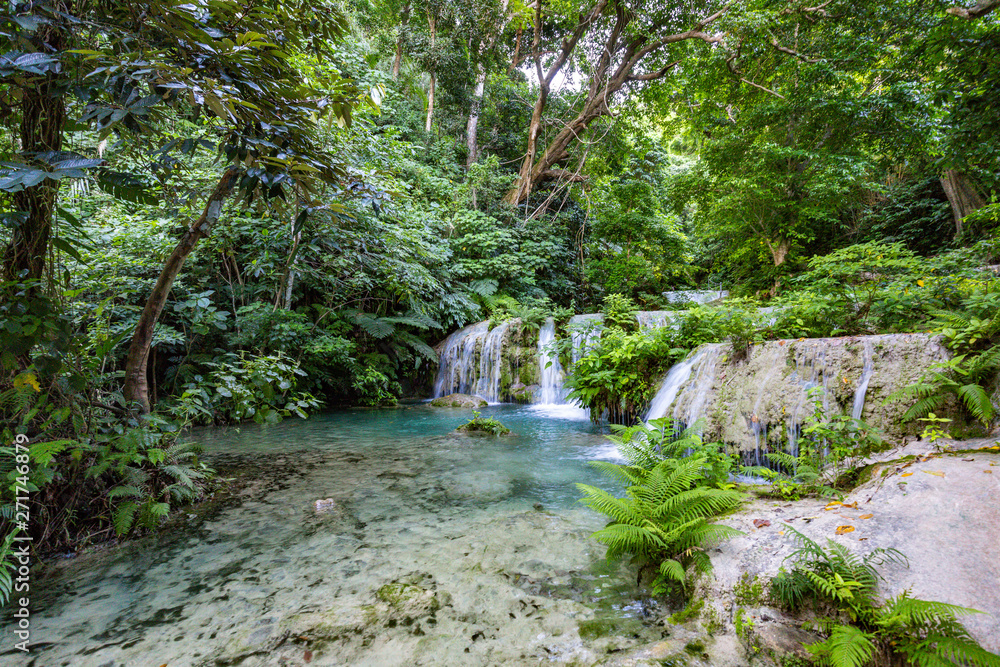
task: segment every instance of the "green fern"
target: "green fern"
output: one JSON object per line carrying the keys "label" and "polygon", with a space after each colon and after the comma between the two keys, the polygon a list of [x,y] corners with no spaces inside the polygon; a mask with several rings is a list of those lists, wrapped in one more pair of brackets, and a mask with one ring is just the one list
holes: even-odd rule
{"label": "green fern", "polygon": [[846,625],[835,625],[826,641],[811,644],[806,647],[808,651],[817,657],[817,664],[835,667],[862,667],[870,662],[876,647],[870,634],[854,626]]}
{"label": "green fern", "polygon": [[904,421],[922,417],[932,412],[940,412],[942,406],[949,396],[955,396],[973,418],[988,426],[995,415],[995,410],[985,386],[991,381],[990,374],[1000,368],[1000,345],[978,356],[959,355],[949,360],[936,364],[919,380],[891,394],[883,403],[898,400],[914,400],[913,404],[903,415]]}
{"label": "green fern", "polygon": [[582,503],[609,517],[611,522],[592,536],[608,546],[607,557],[612,560],[628,554],[637,557],[641,562],[657,563],[660,582],[672,581],[684,583],[688,569],[705,570],[710,563],[701,551],[707,545],[741,534],[736,529],[709,523],[707,519],[736,508],[742,501],[741,495],[734,491],[697,486],[705,462],[702,456],[693,456],[682,460],[664,459],[648,470],[639,466],[621,466],[605,462],[595,462],[595,466],[617,481],[629,484],[624,498],[617,498],[604,490],[584,484],[576,485],[585,494]]}
{"label": "green fern", "polygon": [[19,532],[15,529],[7,533],[2,543],[0,543],[0,607],[5,606],[11,595],[13,588],[13,578],[12,573],[15,569],[15,565],[10,559],[10,555],[13,550],[12,545],[14,539]]}
{"label": "green fern", "polygon": [[[876,600],[876,588],[881,576],[876,568],[889,563],[906,565],[905,555],[894,549],[878,549],[864,556],[853,553],[845,546],[829,540],[826,548],[789,527],[793,539],[800,545],[788,558],[794,563],[791,571],[782,570],[771,582],[771,598],[788,609],[797,609],[808,599],[834,614],[818,618],[816,626],[828,634],[825,640],[804,646],[817,658],[817,665],[835,667],[864,667],[881,663],[915,665],[923,667],[1000,667],[1000,657],[985,650],[975,642],[956,618],[980,612],[956,605],[913,598],[908,590],[880,605]],[[843,622],[845,616],[853,621],[849,624]]]}

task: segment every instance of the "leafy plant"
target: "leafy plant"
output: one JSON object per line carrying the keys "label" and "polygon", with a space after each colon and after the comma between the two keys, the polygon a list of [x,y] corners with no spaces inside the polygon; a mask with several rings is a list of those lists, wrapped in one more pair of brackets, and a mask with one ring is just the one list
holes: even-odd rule
{"label": "leafy plant", "polygon": [[915,401],[903,416],[904,421],[921,417],[935,411],[940,411],[950,396],[956,398],[969,414],[985,426],[989,425],[995,414],[995,409],[984,385],[993,380],[990,376],[1000,368],[1000,344],[977,356],[962,354],[932,366],[921,379],[904,387],[887,397],[885,402],[908,399]]}
{"label": "leafy plant", "polygon": [[205,374],[194,374],[184,386],[182,394],[169,409],[170,414],[186,422],[206,424],[236,422],[251,419],[259,423],[278,421],[281,417],[293,414],[305,418],[307,409],[318,407],[319,401],[306,392],[295,392],[296,381],[305,374],[295,361],[279,353],[275,355],[259,355],[242,352],[237,354],[229,353],[220,356],[218,361],[208,361],[203,364],[210,370]]}
{"label": "leafy plant", "polygon": [[137,528],[155,529],[173,506],[191,503],[200,496],[203,482],[214,472],[197,457],[201,450],[198,444],[177,442],[175,432],[157,429],[155,424],[151,427],[130,429],[101,450],[95,464],[87,469],[87,477],[95,478],[110,472],[117,482],[106,492],[112,507],[112,524],[117,535],[127,534]]}
{"label": "leafy plant", "polygon": [[511,433],[510,429],[505,426],[498,420],[491,418],[482,418],[479,411],[473,411],[473,418],[469,420],[466,424],[459,426],[456,430],[469,433],[475,432],[486,433],[496,436],[500,436],[507,435]]}
{"label": "leafy plant", "polygon": [[604,300],[602,310],[604,317],[604,322],[607,327],[614,327],[626,332],[632,332],[638,329],[636,314],[639,310],[636,304],[629,297],[619,294],[608,294]]}
{"label": "leafy plant", "polygon": [[705,572],[712,565],[704,550],[708,545],[742,533],[734,529],[709,522],[711,518],[736,508],[743,499],[738,492],[699,484],[706,464],[704,455],[693,455],[683,459],[667,458],[649,468],[598,461],[591,464],[613,479],[627,485],[624,498],[617,498],[604,490],[584,484],[576,484],[585,495],[580,502],[610,517],[609,525],[592,536],[608,546],[607,556],[610,560],[631,554],[642,567],[653,566],[658,572],[653,589],[664,593],[676,584],[684,585],[690,572]]}
{"label": "leafy plant", "polygon": [[908,590],[880,605],[876,597],[877,582],[882,579],[877,568],[886,564],[907,565],[906,557],[896,549],[877,549],[862,557],[830,539],[825,548],[793,529],[788,527],[799,547],[787,558],[793,562],[791,571],[782,570],[771,582],[771,597],[786,608],[794,611],[810,601],[822,615],[817,624],[827,635],[826,640],[806,645],[819,664],[835,667],[862,667],[881,664],[948,665],[995,667],[1000,664],[1000,657],[987,651],[975,642],[957,619],[961,616],[981,612],[955,605],[913,598]]}

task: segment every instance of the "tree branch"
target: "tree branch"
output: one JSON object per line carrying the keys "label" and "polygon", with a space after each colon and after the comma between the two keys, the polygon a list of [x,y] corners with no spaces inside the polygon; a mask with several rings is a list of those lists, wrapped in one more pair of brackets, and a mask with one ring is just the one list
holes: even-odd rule
{"label": "tree branch", "polygon": [[740,77],[740,81],[747,84],[757,88],[781,99],[786,100],[787,98],[779,93],[758,84],[745,78]]}
{"label": "tree branch", "polygon": [[777,39],[772,36],[771,35],[770,40],[771,45],[778,51],[791,55],[807,63],[814,64],[820,62],[818,59],[809,58],[792,49],[782,46],[778,43]]}
{"label": "tree branch", "polygon": [[947,9],[946,13],[968,20],[978,19],[992,12],[1000,7],[1000,0],[981,0],[974,6],[969,8],[958,6]]}
{"label": "tree branch", "polygon": [[626,81],[630,82],[635,81],[649,81],[661,78],[666,75],[669,70],[679,64],[680,60],[677,60],[654,72],[642,75],[630,75],[626,77]]}

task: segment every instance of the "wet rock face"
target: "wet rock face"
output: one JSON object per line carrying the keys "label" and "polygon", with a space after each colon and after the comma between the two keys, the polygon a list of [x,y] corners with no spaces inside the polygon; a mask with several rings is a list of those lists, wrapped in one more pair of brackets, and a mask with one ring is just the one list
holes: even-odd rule
{"label": "wet rock face", "polygon": [[[897,401],[883,404],[888,396],[922,377],[929,368],[949,356],[938,339],[924,334],[890,334],[873,336],[772,341],[753,346],[746,360],[734,360],[730,349],[724,344],[705,347],[666,414],[688,425],[700,418],[705,419],[704,438],[736,445],[741,451],[752,451],[757,448],[782,446],[797,436],[796,425],[804,425],[812,416],[815,399],[827,415],[856,413],[858,417],[881,431],[887,439],[896,441],[919,432],[919,426],[902,424],[901,417],[910,404]],[[943,412],[955,419],[960,419],[956,405],[952,403]],[[951,427],[963,427],[962,421],[955,421]]]}
{"label": "wet rock face", "polygon": [[[977,609],[985,613],[961,617],[961,622],[981,645],[989,651],[1000,652],[1000,540],[996,539],[1000,518],[1000,450],[988,449],[998,444],[994,438],[981,441],[949,443],[961,451],[940,454],[926,442],[911,443],[904,449],[878,456],[885,461],[875,464],[870,480],[850,493],[841,505],[829,506],[825,500],[808,499],[792,502],[757,500],[722,522],[745,533],[711,550],[712,572],[700,582],[697,595],[705,600],[705,615],[721,619],[724,631],[733,633],[737,615],[750,620],[751,633],[743,632],[751,643],[773,653],[799,655],[801,642],[816,640],[798,632],[802,619],[793,619],[767,606],[769,581],[788,563],[785,558],[796,548],[790,527],[825,547],[829,539],[861,555],[879,548],[900,550],[908,559],[908,566],[884,564],[881,568],[880,596],[887,599],[908,590],[914,597]],[[843,525],[852,529],[838,534]]]}
{"label": "wet rock face", "polygon": [[435,407],[477,408],[489,405],[484,398],[467,394],[454,393],[449,395],[437,398],[431,401],[431,405]]}

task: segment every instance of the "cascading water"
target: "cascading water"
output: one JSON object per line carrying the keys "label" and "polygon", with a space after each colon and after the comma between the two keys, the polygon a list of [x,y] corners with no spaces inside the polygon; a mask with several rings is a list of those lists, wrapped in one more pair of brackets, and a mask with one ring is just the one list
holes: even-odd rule
{"label": "cascading water", "polygon": [[661,328],[672,325],[674,317],[674,313],[670,311],[637,311],[636,318],[639,324],[640,328],[645,330]]}
{"label": "cascading water", "polygon": [[490,330],[488,320],[465,327],[455,332],[448,337],[439,356],[439,368],[435,381],[433,395],[439,397],[454,393],[466,393],[478,395],[492,403],[500,402],[500,381],[504,337],[510,325],[507,321]]}
{"label": "cascading water", "polygon": [[502,358],[502,346],[504,337],[510,325],[510,321],[505,321],[487,333],[483,341],[480,357],[479,372],[474,393],[492,403],[500,402],[499,394]]}
{"label": "cascading water", "polygon": [[699,362],[706,353],[706,349],[702,348],[692,356],[676,364],[671,368],[653,399],[645,418],[646,423],[652,420],[664,417],[680,391],[690,378],[694,365]]}
{"label": "cascading water", "polygon": [[866,393],[872,376],[874,372],[873,353],[872,346],[870,340],[866,339],[863,342],[863,367],[862,374],[855,392],[852,410],[852,418],[857,419],[861,419],[863,413]]}
{"label": "cascading water", "polygon": [[724,344],[710,344],[703,347],[704,353],[694,372],[695,378],[678,397],[673,415],[677,426],[683,425],[684,428],[697,427],[699,431],[703,430],[696,426],[701,417],[717,377],[718,362],[728,347]]}
{"label": "cascading water", "polygon": [[476,378],[476,362],[477,345],[487,333],[489,329],[489,321],[483,321],[463,328],[451,334],[446,340],[439,357],[439,366],[434,385],[433,396],[439,397],[454,393],[467,393],[473,389]]}
{"label": "cascading water", "polygon": [[557,354],[552,346],[555,339],[555,324],[553,318],[548,318],[539,331],[538,346],[538,353],[540,373],[540,386],[538,403],[549,405],[565,405],[567,391],[564,386],[565,374]]}

